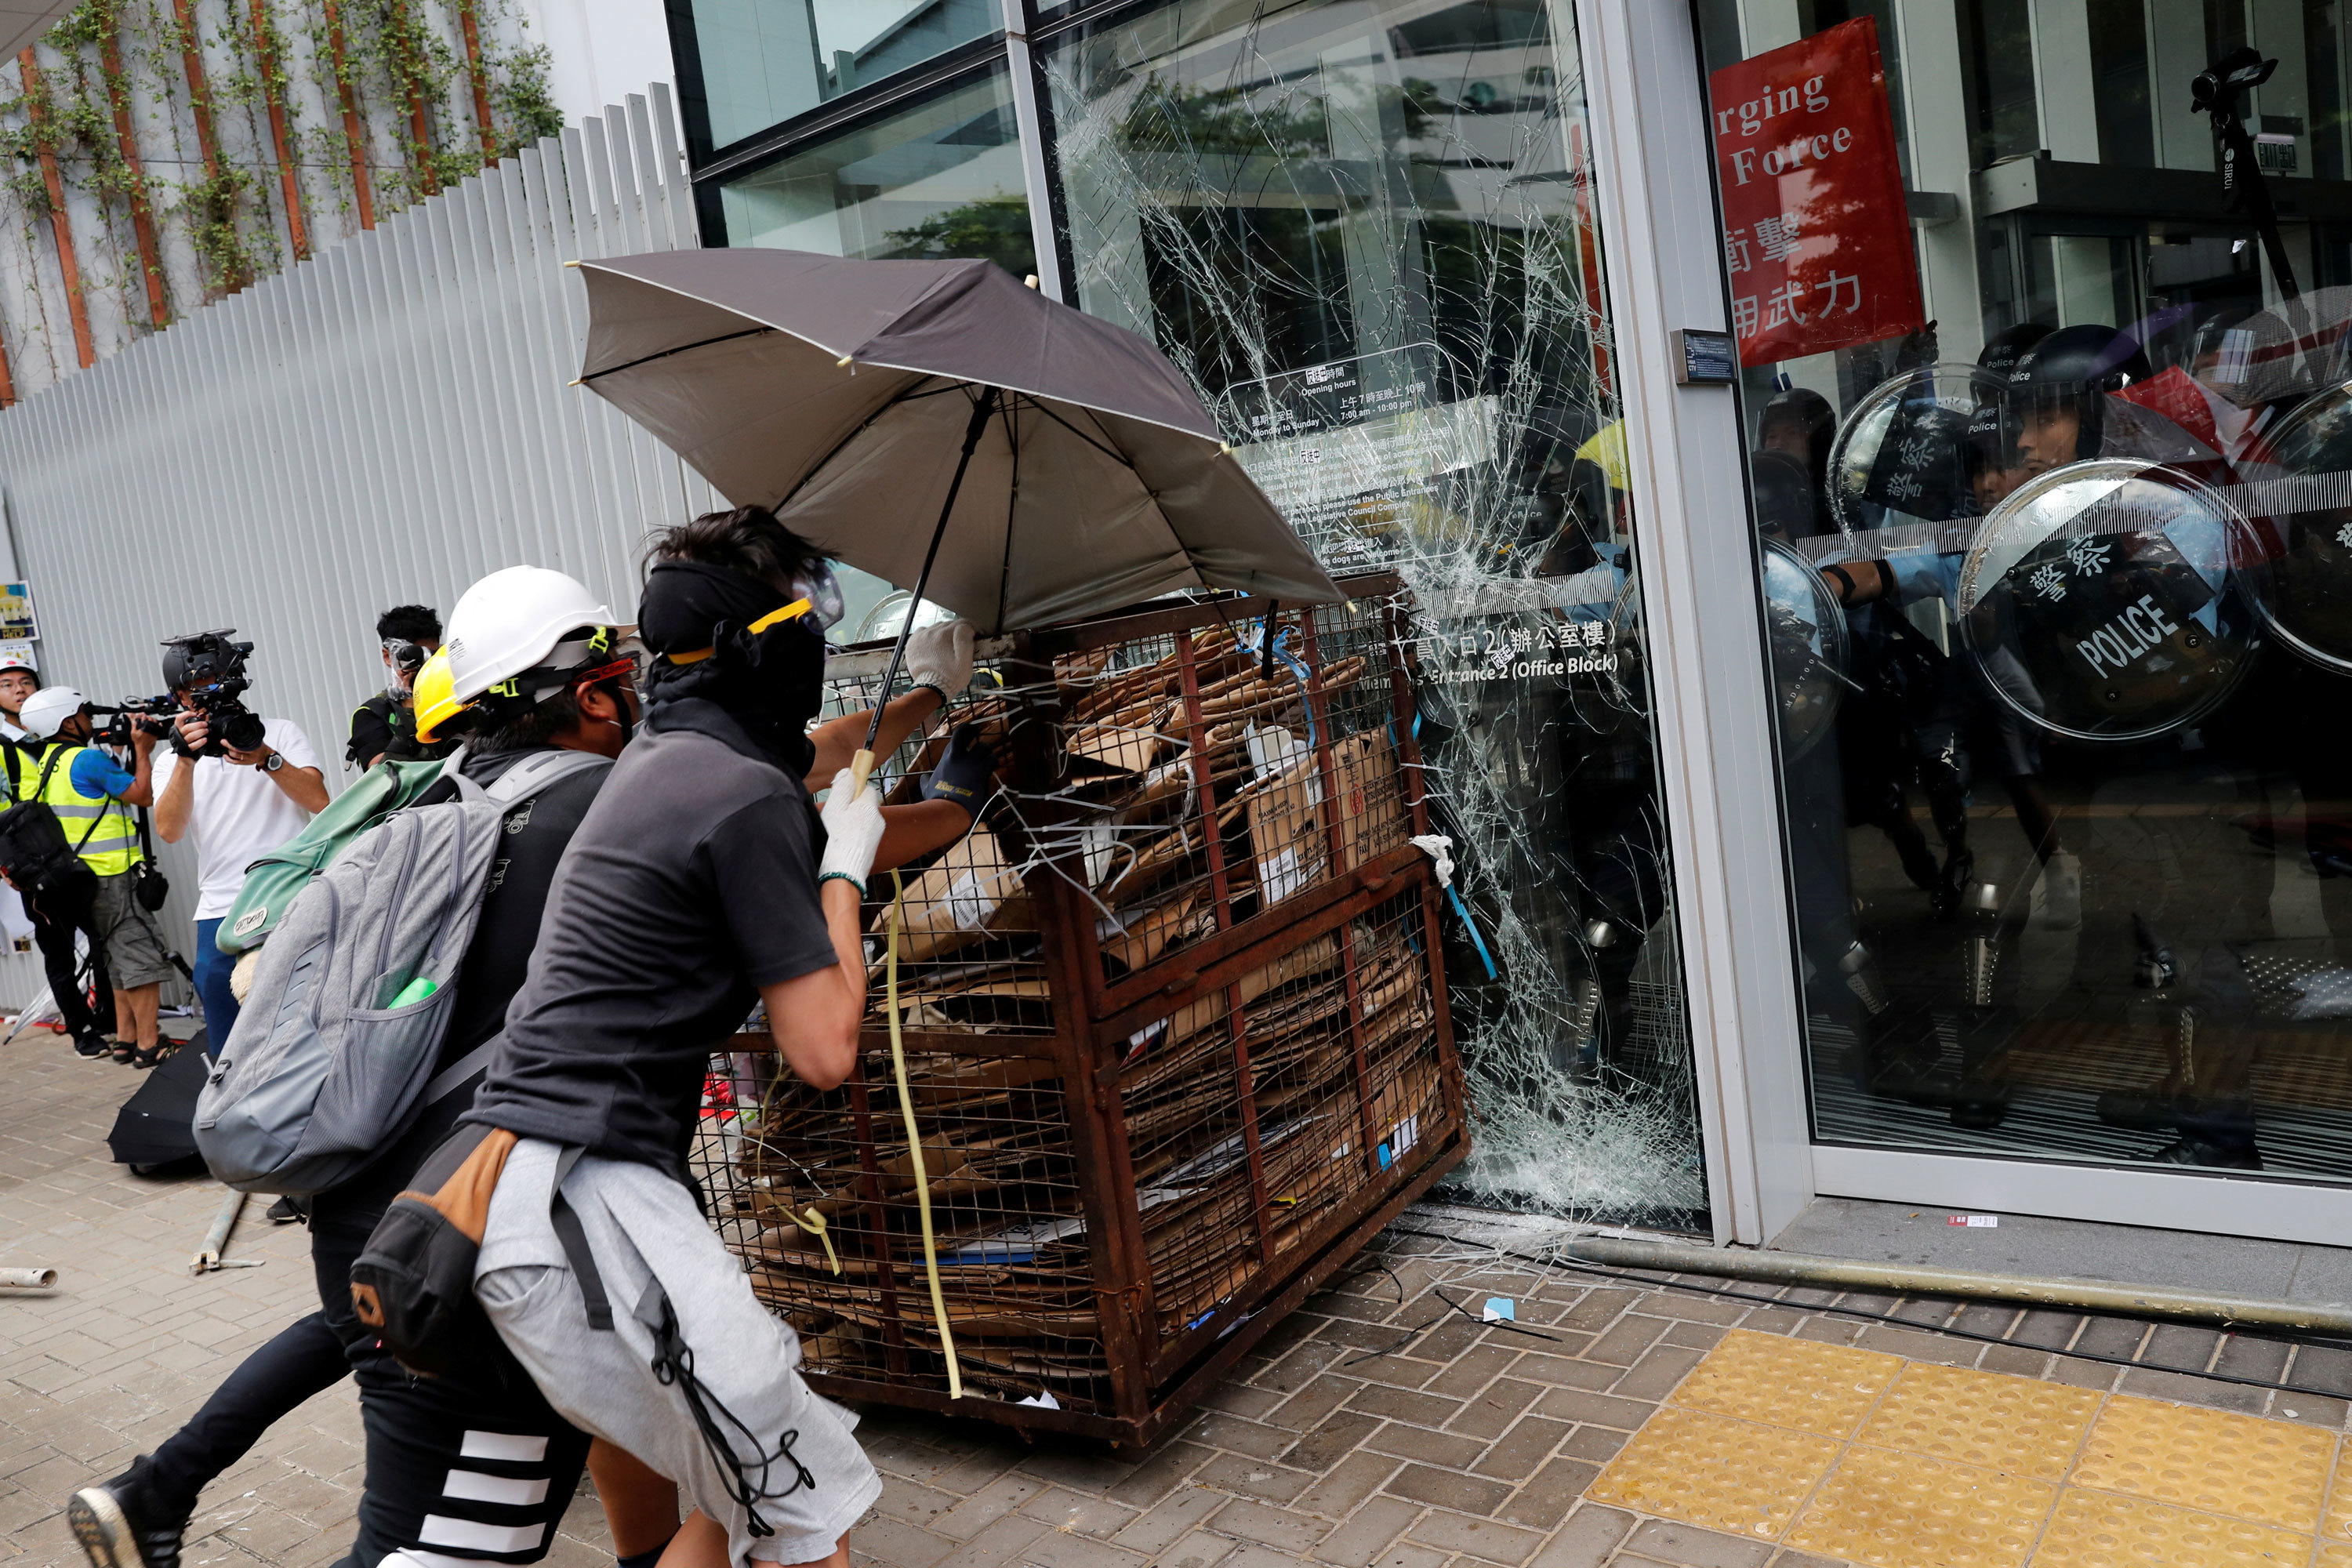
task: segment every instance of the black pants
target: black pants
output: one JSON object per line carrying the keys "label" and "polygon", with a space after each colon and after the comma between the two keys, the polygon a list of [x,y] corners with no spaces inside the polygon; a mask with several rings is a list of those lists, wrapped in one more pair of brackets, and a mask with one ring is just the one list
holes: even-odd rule
{"label": "black pants", "polygon": [[201,1489],[236,1463],[271,1425],[349,1373],[344,1343],[322,1313],[315,1312],[293,1323],[245,1359],[187,1424],[158,1447],[150,1462],[160,1499],[174,1510],[193,1510]]}
{"label": "black pants", "polygon": [[[25,905],[35,924],[35,940],[42,954],[46,976],[68,1033],[78,1037],[89,1033],[112,1034],[116,1027],[112,993],[107,972],[104,936],[98,929],[94,907],[95,880],[80,879],[47,893],[26,897]],[[94,981],[95,1006],[85,997],[83,971],[76,952],[76,931],[86,936],[89,949],[89,978]]]}
{"label": "black pants", "polygon": [[349,1373],[360,1384],[367,1466],[352,1564],[373,1568],[388,1553],[406,1545],[493,1563],[532,1563],[543,1557],[583,1476],[589,1439],[556,1415],[510,1357],[466,1382],[415,1378],[383,1352],[351,1311],[348,1272],[374,1226],[373,1212],[339,1213],[330,1202],[312,1222],[312,1259],[323,1309],[296,1321],[247,1357],[186,1425],[157,1448],[150,1463],[160,1501],[191,1512],[203,1488],[236,1463],[270,1426]]}
{"label": "black pants", "polygon": [[391,1552],[412,1546],[449,1557],[525,1564],[542,1559],[583,1477],[590,1438],[554,1413],[518,1363],[504,1353],[467,1378],[422,1379],[399,1365],[352,1313],[348,1274],[382,1212],[373,1203],[344,1212],[327,1194],[312,1215],[312,1255],[325,1318],[338,1336],[360,1387],[365,1446],[365,1477],[352,1554],[338,1568],[374,1568]]}

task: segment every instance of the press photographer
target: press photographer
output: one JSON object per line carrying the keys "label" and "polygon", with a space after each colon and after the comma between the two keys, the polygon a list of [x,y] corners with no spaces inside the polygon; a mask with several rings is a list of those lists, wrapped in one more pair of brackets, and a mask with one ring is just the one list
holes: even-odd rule
{"label": "press photographer", "polygon": [[214,939],[254,859],[296,836],[330,798],[315,754],[302,730],[290,720],[257,716],[242,702],[250,682],[246,665],[254,645],[232,642],[233,628],[172,638],[164,642],[163,677],[180,710],[173,725],[171,744],[156,759],[155,828],[166,843],[177,843],[194,827],[199,854],[194,979],[204,1003],[209,1047],[215,1056],[234,1026],[238,1009],[228,983],[233,962],[220,952]]}

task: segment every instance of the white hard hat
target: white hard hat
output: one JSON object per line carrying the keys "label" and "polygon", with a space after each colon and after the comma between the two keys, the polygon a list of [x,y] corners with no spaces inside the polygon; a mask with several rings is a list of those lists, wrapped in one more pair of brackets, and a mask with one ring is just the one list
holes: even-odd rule
{"label": "white hard hat", "polygon": [[65,722],[86,707],[86,699],[76,689],[61,685],[41,689],[25,701],[18,715],[18,723],[27,731],[44,740],[53,738]]}
{"label": "white hard hat", "polygon": [[37,675],[39,668],[29,650],[0,647],[0,672],[15,669],[19,669]]}
{"label": "white hard hat", "polygon": [[618,625],[610,610],[583,584],[564,573],[531,566],[514,566],[489,574],[469,587],[449,616],[446,644],[455,700],[469,702],[502,681],[545,664],[565,634],[583,626],[607,627]]}

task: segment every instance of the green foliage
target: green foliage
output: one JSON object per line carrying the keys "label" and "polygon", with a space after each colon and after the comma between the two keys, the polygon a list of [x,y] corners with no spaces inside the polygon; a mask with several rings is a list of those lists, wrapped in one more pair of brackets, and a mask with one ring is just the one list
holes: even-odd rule
{"label": "green foliage", "polygon": [[1306,92],[1286,91],[1271,103],[1263,102],[1264,89],[1250,88],[1204,89],[1180,83],[1162,83],[1155,77],[1134,97],[1133,105],[1117,127],[1117,137],[1130,155],[1179,152],[1194,156],[1215,153],[1292,157],[1321,157],[1328,153],[1328,135],[1323,100]]}
{"label": "green foliage", "polygon": [[909,227],[887,232],[893,248],[882,253],[884,258],[977,258],[992,260],[1018,278],[1037,271],[1027,204],[1022,196],[992,195],[937,213]]}
{"label": "green foliage", "polygon": [[550,79],[551,55],[544,46],[532,46],[486,58],[485,68],[489,77],[493,117],[503,121],[506,128],[499,139],[504,153],[518,151],[562,131],[563,115],[553,100]]}
{"label": "green foliage", "polygon": [[[498,42],[519,30],[511,0],[341,0],[344,65],[338,79],[322,0],[269,0],[257,26],[248,0],[198,0],[184,28],[169,0],[82,0],[42,37],[42,114],[21,88],[0,100],[0,205],[14,205],[22,222],[54,216],[40,160],[51,153],[66,190],[89,193],[108,225],[125,224],[152,195],[175,195],[159,207],[199,258],[208,291],[236,290],[282,263],[275,201],[281,175],[266,116],[274,102],[285,116],[289,154],[299,168],[315,244],[332,244],[338,225],[318,219],[339,209],[347,233],[357,205],[341,103],[347,87],[363,124],[363,157],[380,218],[480,171],[484,161],[459,31],[462,8],[471,6],[481,20],[485,87],[492,110],[491,141],[501,158],[562,128],[549,86],[551,57],[542,46]],[[218,167],[204,173],[184,54],[193,49],[205,63],[205,109],[215,120]],[[132,115],[152,175],[143,189],[124,154],[114,119],[118,108]],[[295,74],[307,60],[326,112],[307,106]],[[136,265],[121,268],[125,290],[143,290]],[[112,254],[128,255],[132,237],[114,229]],[[92,254],[91,276],[104,276],[101,253]],[[110,42],[119,53],[119,69],[105,65]],[[423,105],[421,136],[411,106]]]}
{"label": "green foliage", "polygon": [[240,205],[255,182],[250,172],[224,164],[217,176],[182,186],[182,211],[187,221],[191,241],[205,266],[207,288],[229,292],[248,285],[259,270],[250,242],[238,220]]}

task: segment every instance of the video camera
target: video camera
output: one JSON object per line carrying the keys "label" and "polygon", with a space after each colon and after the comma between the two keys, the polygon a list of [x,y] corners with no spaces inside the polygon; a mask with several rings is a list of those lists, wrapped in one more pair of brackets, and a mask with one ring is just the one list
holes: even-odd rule
{"label": "video camera", "polygon": [[141,730],[159,737],[172,732],[175,715],[180,710],[177,700],[168,695],[157,699],[125,698],[120,706],[90,704],[89,710],[93,716],[107,716],[104,724],[93,724],[92,742],[99,744],[118,747],[130,745],[134,731]]}
{"label": "video camera", "polygon": [[[229,750],[250,752],[265,743],[264,720],[243,705],[241,698],[251,683],[245,665],[255,646],[250,642],[232,642],[235,628],[223,628],[164,639],[163,679],[174,693],[184,693],[184,708],[204,715],[208,727],[207,743],[199,751],[190,751],[174,727],[170,734],[175,752],[184,756],[222,756]],[[173,711],[183,706],[180,700],[163,699]]]}

